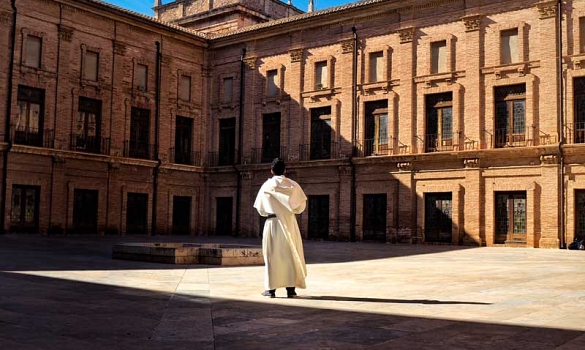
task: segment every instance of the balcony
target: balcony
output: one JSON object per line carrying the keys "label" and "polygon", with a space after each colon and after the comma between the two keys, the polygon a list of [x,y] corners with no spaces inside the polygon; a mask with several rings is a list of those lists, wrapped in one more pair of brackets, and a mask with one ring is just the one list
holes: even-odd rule
{"label": "balcony", "polygon": [[453,151],[458,150],[458,146],[453,134],[446,135],[442,134],[426,134],[424,141],[424,149],[426,153],[438,152],[442,152]]}
{"label": "balcony", "polygon": [[124,143],[124,157],[143,159],[150,160],[154,160],[154,145],[150,144],[133,141],[126,140]]}
{"label": "balcony", "polygon": [[175,148],[170,148],[170,158],[173,163],[178,164],[188,165],[195,166],[201,166],[202,164],[201,153],[195,150],[183,151],[182,150],[177,152]]}
{"label": "balcony", "polygon": [[317,142],[319,143],[305,144],[299,144],[299,160],[302,161],[314,160],[335,159],[339,158],[338,144],[334,142]]}
{"label": "balcony", "polygon": [[252,164],[271,163],[275,158],[279,157],[283,159],[288,159],[288,152],[287,147],[282,146],[279,148],[252,148],[251,161]]}
{"label": "balcony", "polygon": [[40,129],[34,129],[22,126],[17,126],[13,125],[11,129],[12,129],[12,139],[15,144],[24,145],[47,148],[54,148],[54,131],[50,129],[38,130]]}
{"label": "balcony", "polygon": [[232,152],[208,152],[207,162],[206,166],[210,166],[211,167],[216,166],[220,166],[235,165],[235,154],[237,153],[237,149]]}
{"label": "balcony", "polygon": [[70,134],[70,150],[79,152],[83,152],[108,155],[110,152],[110,138],[92,137],[83,137],[76,134]]}
{"label": "balcony", "polygon": [[567,143],[577,144],[580,143],[585,143],[585,122],[579,122],[572,124],[566,124],[565,128],[566,134],[566,138]]}
{"label": "balcony", "polygon": [[366,139],[356,143],[356,157],[386,156],[393,154],[393,141],[392,136],[383,143],[381,143],[377,140],[373,139]]}

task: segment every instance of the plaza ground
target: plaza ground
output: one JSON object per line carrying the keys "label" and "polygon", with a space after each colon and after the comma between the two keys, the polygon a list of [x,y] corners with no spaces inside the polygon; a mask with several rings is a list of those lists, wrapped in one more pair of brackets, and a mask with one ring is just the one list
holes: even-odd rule
{"label": "plaza ground", "polygon": [[579,251],[510,248],[473,248],[465,247],[305,241],[309,276],[306,290],[298,290],[299,298],[287,300],[285,290],[277,290],[277,299],[262,298],[263,267],[181,266],[111,259],[111,244],[130,241],[173,241],[260,244],[258,239],[190,237],[109,237],[83,236],[53,237],[8,235],[0,237],[0,350],[52,349],[198,349],[464,349],[585,350],[585,252]]}

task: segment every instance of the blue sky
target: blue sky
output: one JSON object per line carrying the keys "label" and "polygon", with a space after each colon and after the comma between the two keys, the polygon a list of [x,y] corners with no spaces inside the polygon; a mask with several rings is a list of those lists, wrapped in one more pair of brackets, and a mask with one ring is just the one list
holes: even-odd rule
{"label": "blue sky", "polygon": [[[153,14],[152,7],[154,3],[154,0],[101,0],[109,3],[131,10],[144,14],[152,16]],[[313,0],[314,2],[315,10],[319,10],[341,5],[352,2],[356,2],[358,0]],[[308,0],[292,0],[292,4],[303,11],[307,11],[308,7]],[[174,0],[163,0],[163,4],[172,2]]]}

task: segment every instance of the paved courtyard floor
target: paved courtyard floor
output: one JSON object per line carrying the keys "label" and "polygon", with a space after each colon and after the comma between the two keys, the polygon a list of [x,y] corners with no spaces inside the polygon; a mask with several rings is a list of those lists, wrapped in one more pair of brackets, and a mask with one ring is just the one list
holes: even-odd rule
{"label": "paved courtyard floor", "polygon": [[368,243],[304,242],[309,275],[306,290],[298,290],[299,298],[287,300],[285,290],[277,290],[277,299],[262,298],[263,267],[179,266],[111,259],[111,244],[130,241],[173,241],[260,244],[258,239],[213,238],[105,237],[52,237],[8,235],[0,237],[0,350],[50,349],[54,350],[133,349],[397,349],[462,349],[585,350],[585,251],[500,248],[473,248],[417,245],[392,245]]}

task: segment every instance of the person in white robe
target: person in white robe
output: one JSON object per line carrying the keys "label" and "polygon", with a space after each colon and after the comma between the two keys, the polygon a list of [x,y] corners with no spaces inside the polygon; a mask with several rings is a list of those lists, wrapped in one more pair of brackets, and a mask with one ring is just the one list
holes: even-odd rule
{"label": "person in white robe", "polygon": [[267,217],[263,230],[262,245],[265,264],[265,290],[262,295],[274,298],[276,289],[285,287],[289,298],[296,296],[295,287],[306,289],[305,279],[307,274],[301,235],[295,215],[304,212],[306,205],[307,197],[298,183],[284,176],[285,164],[282,159],[277,158],[272,162],[271,169],[272,177],[262,185],[255,200],[254,207],[261,216]]}

